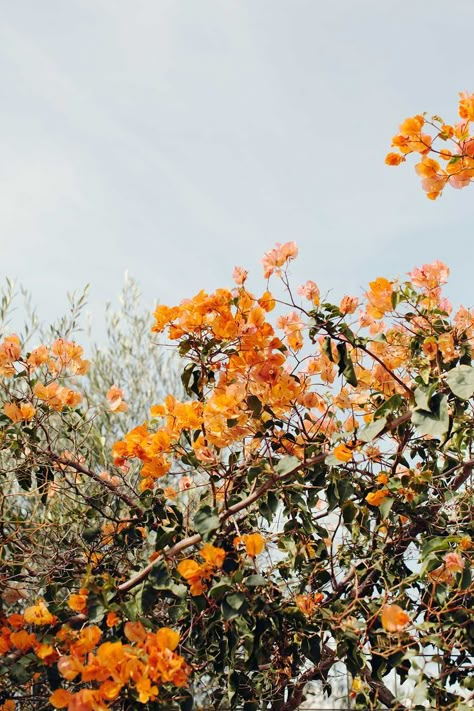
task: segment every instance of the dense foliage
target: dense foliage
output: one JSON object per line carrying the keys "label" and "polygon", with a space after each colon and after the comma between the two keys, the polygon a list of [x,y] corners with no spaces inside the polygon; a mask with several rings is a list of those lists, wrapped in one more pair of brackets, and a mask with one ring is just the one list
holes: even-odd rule
{"label": "dense foliage", "polygon": [[[430,708],[462,711],[472,707],[474,686],[473,481],[474,312],[461,306],[455,313],[442,290],[450,271],[439,261],[412,270],[406,279],[376,278],[361,297],[346,295],[336,305],[322,298],[313,280],[293,289],[288,268],[298,252],[294,241],[273,248],[263,259],[265,285],[257,295],[247,290],[247,271],[236,266],[232,285],[209,294],[203,291],[175,306],[157,306],[152,331],[175,345],[182,362],[183,398],[174,393],[151,405],[145,419],[112,443],[104,423],[127,416],[126,386],[95,358],[108,391],[100,404],[83,383],[89,368],[81,347],[68,336],[27,348],[16,334],[4,333],[0,348],[2,414],[0,418],[2,495],[0,505],[2,607],[0,625],[1,710],[61,708],[76,711],[116,709],[227,709],[291,711],[301,706],[309,682],[318,682],[329,693],[331,669],[342,663],[351,676],[353,708]],[[395,675],[401,684],[395,694],[390,680]]]}

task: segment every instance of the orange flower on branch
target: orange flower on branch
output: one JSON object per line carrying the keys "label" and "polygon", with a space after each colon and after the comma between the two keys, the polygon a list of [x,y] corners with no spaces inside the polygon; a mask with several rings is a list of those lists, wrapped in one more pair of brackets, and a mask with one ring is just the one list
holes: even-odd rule
{"label": "orange flower on branch", "polygon": [[400,163],[405,161],[406,159],[404,155],[395,153],[393,152],[389,152],[391,153],[388,153],[385,159],[385,163],[388,165],[393,166],[399,165]]}
{"label": "orange flower on branch", "polygon": [[44,600],[40,600],[34,605],[26,608],[23,614],[24,619],[27,624],[42,625],[52,625],[56,619],[49,611]]}
{"label": "orange flower on branch", "polygon": [[403,631],[411,621],[409,616],[400,606],[396,605],[385,605],[382,610],[381,615],[381,619],[382,625],[385,631],[394,633]]}
{"label": "orange flower on branch", "polygon": [[7,416],[14,423],[25,421],[30,421],[34,416],[36,412],[34,406],[30,403],[20,403],[19,407],[16,403],[5,403],[4,408],[4,412]]}
{"label": "orange flower on branch", "polygon": [[82,400],[82,395],[66,387],[61,386],[56,382],[51,382],[46,386],[41,383],[36,383],[33,388],[33,392],[35,396],[56,411],[60,411],[66,407],[75,408]]}
{"label": "orange flower on branch", "polygon": [[323,601],[324,597],[324,593],[314,593],[310,594],[302,594],[296,595],[295,599],[296,605],[304,615],[308,616],[312,615],[319,604]]}
{"label": "orange flower on branch", "polygon": [[474,121],[474,94],[469,94],[466,92],[460,92],[459,94],[460,98],[459,103],[459,107],[458,111],[461,118],[469,121]]}
{"label": "orange flower on branch", "polygon": [[257,532],[250,534],[244,534],[244,535],[235,537],[233,543],[236,548],[242,543],[244,544],[247,554],[251,557],[255,557],[260,554],[263,550],[265,546],[265,540],[261,534]]}
{"label": "orange flower on branch", "polygon": [[295,242],[288,242],[283,244],[277,243],[274,248],[264,255],[262,261],[264,268],[264,277],[269,278],[274,273],[280,274],[280,268],[284,266],[285,262],[292,260],[298,255],[298,249]]}
{"label": "orange flower on branch", "polygon": [[[474,178],[474,140],[470,133],[470,125],[474,118],[474,95],[463,91],[460,95],[458,112],[462,121],[454,125],[446,124],[436,115],[429,122],[419,115],[405,120],[400,127],[400,132],[392,139],[392,147],[400,151],[388,153],[384,162],[389,165],[398,165],[406,159],[406,155],[413,152],[419,153],[422,157],[415,169],[422,179],[422,186],[428,198],[433,200],[439,197],[447,184],[459,189],[468,186]],[[438,158],[448,163],[443,170],[438,163]],[[422,132],[426,125],[433,135]],[[446,148],[446,141],[452,142],[452,149]],[[435,141],[441,141],[442,145],[437,145]]]}
{"label": "orange flower on branch", "polygon": [[3,341],[0,345],[0,375],[8,378],[13,376],[16,371],[13,364],[21,358],[21,350],[19,338],[16,334],[12,334],[12,335],[5,337]]}
{"label": "orange flower on branch", "polygon": [[379,277],[379,278],[369,283],[370,291],[366,293],[368,304],[366,309],[368,314],[372,317],[377,320],[382,318],[386,312],[393,311],[392,301],[393,287],[392,282],[383,277]]}
{"label": "orange flower on branch", "polygon": [[85,588],[81,588],[77,594],[70,594],[68,601],[68,606],[74,611],[80,613],[84,613],[87,609],[87,599],[89,591]]}
{"label": "orange flower on branch", "polygon": [[111,412],[125,412],[128,408],[128,404],[124,401],[123,396],[123,391],[114,385],[107,391],[106,397],[109,403],[108,407]]}
{"label": "orange flower on branch", "polygon": [[215,572],[215,569],[223,566],[225,558],[225,551],[221,548],[206,543],[198,554],[206,561],[201,564],[192,559],[185,559],[178,564],[177,569],[178,573],[183,577],[190,586],[190,591],[193,596],[201,595],[204,591],[206,587],[204,581],[211,579]]}
{"label": "orange flower on branch", "polygon": [[334,448],[333,455],[335,458],[344,463],[351,461],[353,457],[353,450],[344,443],[342,442]]}
{"label": "orange flower on branch", "polygon": [[384,488],[378,490],[374,492],[368,493],[365,499],[369,505],[375,506],[379,506],[387,497],[390,493],[388,489]]}

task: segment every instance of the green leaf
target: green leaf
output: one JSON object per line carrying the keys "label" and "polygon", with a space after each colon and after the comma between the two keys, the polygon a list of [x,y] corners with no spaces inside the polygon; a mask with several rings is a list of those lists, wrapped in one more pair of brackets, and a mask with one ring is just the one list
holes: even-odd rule
{"label": "green leaf", "polygon": [[392,412],[400,407],[403,402],[403,398],[397,394],[393,395],[382,403],[377,409],[374,414],[374,420],[378,419],[387,413]]}
{"label": "green leaf", "polygon": [[394,498],[386,497],[381,503],[379,507],[380,512],[382,519],[386,519],[388,516],[392,507],[394,502]]}
{"label": "green leaf", "polygon": [[170,592],[172,596],[179,598],[185,597],[188,589],[185,585],[176,583],[170,576],[165,561],[160,561],[155,564],[142,588],[139,600],[143,613],[147,614],[162,597],[160,591]]}
{"label": "green leaf", "polygon": [[105,615],[106,611],[103,604],[101,599],[93,593],[88,597],[87,611],[87,615],[90,622],[95,624],[100,623],[103,619]]}
{"label": "green leaf", "polygon": [[474,368],[468,365],[460,365],[450,370],[446,375],[446,381],[452,393],[461,399],[468,400],[474,393]]}
{"label": "green leaf", "polygon": [[331,345],[331,339],[329,336],[324,338],[322,346],[322,351],[328,358],[331,362],[334,362]]}
{"label": "green leaf", "polygon": [[431,399],[434,394],[436,390],[437,384],[432,384],[429,386],[425,386],[421,385],[414,391],[414,395],[416,404],[416,409],[419,409],[427,411],[431,411],[432,409],[430,403]]}
{"label": "green leaf", "polygon": [[258,574],[253,574],[244,580],[245,584],[249,587],[256,587],[267,584],[267,580],[262,576]]}
{"label": "green leaf", "polygon": [[262,499],[259,504],[259,512],[270,524],[279,507],[279,500],[275,493],[270,491],[267,496],[266,499]]}
{"label": "green leaf", "polygon": [[159,525],[156,532],[155,549],[159,550],[162,549],[170,543],[178,532],[179,528],[177,525],[169,526]]}
{"label": "green leaf", "polygon": [[467,590],[470,588],[472,581],[472,575],[471,570],[469,567],[465,567],[463,571],[460,583],[460,589],[463,590]]}
{"label": "green leaf", "polygon": [[228,581],[220,581],[212,586],[209,591],[208,596],[214,599],[219,600],[226,594],[230,592],[233,588],[233,587]]}
{"label": "green leaf", "polygon": [[210,534],[219,528],[220,521],[215,509],[211,509],[210,505],[205,505],[198,510],[195,515],[193,521],[194,528],[203,538],[203,540],[207,540],[210,536]]}
{"label": "green leaf", "polygon": [[32,664],[32,659],[31,654],[27,656],[24,656],[11,667],[9,671],[12,679],[19,684],[22,685],[26,684],[37,670],[35,663]]}
{"label": "green leaf", "polygon": [[355,387],[358,382],[355,373],[352,361],[347,351],[347,347],[346,343],[340,343],[336,346],[339,354],[338,371],[338,375],[343,375],[349,384]]}
{"label": "green leaf", "polygon": [[320,640],[318,636],[312,635],[303,637],[301,648],[303,655],[316,664],[320,661],[321,657]]}
{"label": "green leaf", "polygon": [[382,417],[379,419],[373,421],[365,426],[358,432],[357,436],[361,441],[365,442],[369,442],[371,441],[380,434],[386,425],[387,421],[387,417]]}
{"label": "green leaf", "polygon": [[226,598],[226,601],[229,606],[236,610],[240,610],[246,601],[245,594],[238,592],[230,595]]}
{"label": "green leaf", "polygon": [[416,706],[421,705],[424,709],[425,703],[428,697],[428,688],[426,680],[422,680],[417,683],[414,689],[412,695],[412,704]]}
{"label": "green leaf", "polygon": [[450,547],[450,537],[434,537],[425,543],[422,548],[421,553],[421,558],[422,560],[434,551],[445,550]]}
{"label": "green leaf", "polygon": [[247,607],[246,597],[241,593],[235,593],[228,596],[221,602],[223,616],[226,621],[229,621],[237,617],[245,612],[248,606]]}
{"label": "green leaf", "polygon": [[344,522],[347,526],[351,526],[352,522],[357,514],[357,509],[352,501],[346,501],[342,506],[342,513]]}
{"label": "green leaf", "polygon": [[280,476],[284,476],[289,473],[296,468],[301,464],[301,460],[294,456],[288,455],[279,460],[275,466],[275,470]]}
{"label": "green leaf", "polygon": [[262,404],[260,400],[257,396],[253,395],[249,395],[247,398],[247,405],[249,409],[252,413],[254,418],[258,418],[262,411]]}
{"label": "green leaf", "polygon": [[447,395],[436,394],[431,398],[430,403],[431,410],[417,409],[412,414],[412,421],[417,430],[420,435],[429,435],[440,440],[447,434],[449,427],[449,418],[447,400]]}

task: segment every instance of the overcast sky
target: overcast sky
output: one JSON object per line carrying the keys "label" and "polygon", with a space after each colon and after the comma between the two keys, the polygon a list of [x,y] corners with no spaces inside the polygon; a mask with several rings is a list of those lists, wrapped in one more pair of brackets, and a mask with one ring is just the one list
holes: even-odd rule
{"label": "overcast sky", "polygon": [[474,7],[472,0],[331,0],[1,0],[0,5],[0,93],[2,100],[0,182],[1,273],[15,278],[30,289],[44,319],[51,320],[64,310],[66,291],[91,283],[90,308],[99,332],[104,303],[115,298],[127,269],[140,283],[146,302],[173,303],[198,291],[228,284],[235,263],[261,274],[259,259],[277,241],[296,240],[302,256],[292,269],[296,283],[312,277],[324,291],[358,293],[374,276],[404,274],[416,264],[443,258],[452,268],[450,295],[467,305],[473,305],[473,186],[463,191],[448,190],[436,203],[425,199],[412,166],[386,167],[383,160],[401,119],[425,110],[455,120],[458,91],[474,91],[473,39]]}

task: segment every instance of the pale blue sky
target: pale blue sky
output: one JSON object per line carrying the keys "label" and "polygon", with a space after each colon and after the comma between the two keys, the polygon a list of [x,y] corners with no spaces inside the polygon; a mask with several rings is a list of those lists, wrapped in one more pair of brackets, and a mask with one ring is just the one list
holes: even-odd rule
{"label": "pale blue sky", "polygon": [[312,278],[326,291],[357,293],[374,276],[404,274],[415,265],[438,258],[452,267],[451,290],[454,299],[472,306],[473,206],[474,186],[463,191],[448,190],[435,204],[424,197],[412,167],[387,168],[383,161],[399,122],[406,116],[426,110],[454,120],[459,90],[474,91],[473,39],[474,3],[470,0],[332,0],[28,0],[0,1],[0,87],[2,96],[0,190],[1,270],[30,288],[45,320],[62,313],[66,292],[91,281],[90,307],[99,328],[104,302],[115,298],[126,269],[138,279],[147,301],[175,302],[200,290],[228,284],[235,263],[261,274],[259,259],[276,241],[296,240],[301,256],[292,269],[296,283]]}

